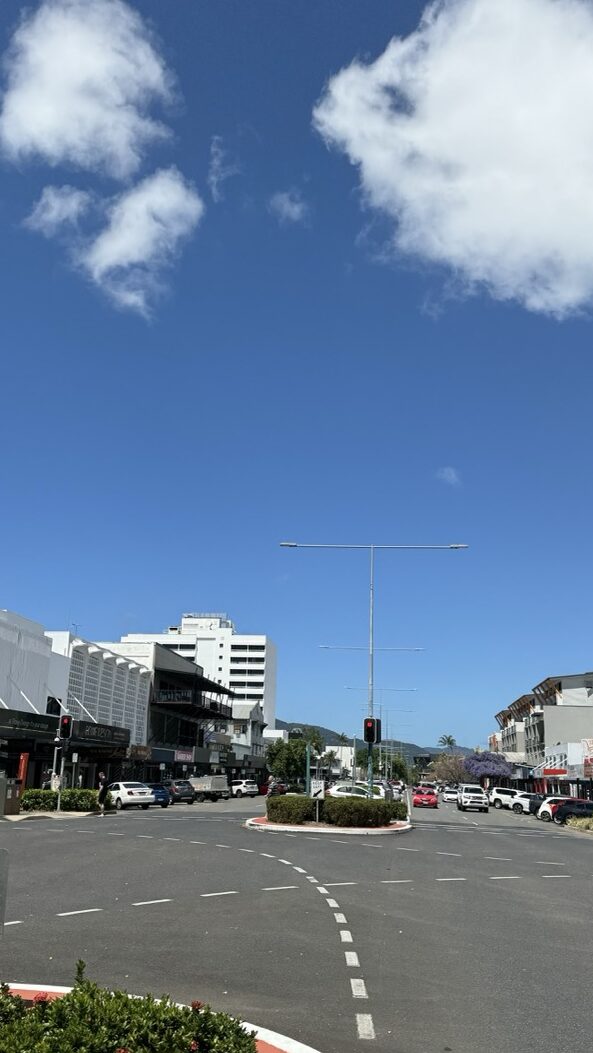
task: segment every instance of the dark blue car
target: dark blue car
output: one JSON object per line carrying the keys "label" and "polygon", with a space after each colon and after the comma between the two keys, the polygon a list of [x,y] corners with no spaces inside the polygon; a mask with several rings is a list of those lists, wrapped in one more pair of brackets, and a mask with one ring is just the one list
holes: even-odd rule
{"label": "dark blue car", "polygon": [[170,796],[169,791],[166,787],[159,783],[146,783],[154,795],[154,804],[159,805],[163,808],[169,807],[170,802]]}

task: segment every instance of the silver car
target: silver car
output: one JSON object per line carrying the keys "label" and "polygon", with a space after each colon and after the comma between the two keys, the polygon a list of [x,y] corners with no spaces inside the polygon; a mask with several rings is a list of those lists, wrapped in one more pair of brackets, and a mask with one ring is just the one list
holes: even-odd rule
{"label": "silver car", "polygon": [[128,781],[126,782],[116,782],[109,785],[108,789],[111,795],[112,800],[117,810],[122,810],[129,807],[140,807],[144,809],[148,809],[150,805],[155,803],[155,797],[151,790],[143,783],[139,782]]}

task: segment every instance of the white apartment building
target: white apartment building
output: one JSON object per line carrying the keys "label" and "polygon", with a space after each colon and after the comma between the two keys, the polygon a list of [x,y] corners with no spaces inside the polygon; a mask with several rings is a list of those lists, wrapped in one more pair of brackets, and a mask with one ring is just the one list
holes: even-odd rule
{"label": "white apartment building", "polygon": [[51,647],[51,643],[45,636],[43,626],[8,610],[0,610],[0,709],[41,714],[46,714]]}
{"label": "white apartment building", "polygon": [[226,686],[233,692],[233,703],[261,704],[265,724],[272,730],[275,726],[276,704],[276,647],[266,634],[238,634],[233,623],[225,613],[183,613],[180,625],[170,626],[160,634],[127,634],[121,638],[121,643],[155,642],[203,667],[205,676]]}
{"label": "white apartment building", "polygon": [[232,739],[233,751],[239,764],[251,757],[263,758],[264,750],[263,730],[265,725],[262,708],[260,704],[234,702],[232,708]]}

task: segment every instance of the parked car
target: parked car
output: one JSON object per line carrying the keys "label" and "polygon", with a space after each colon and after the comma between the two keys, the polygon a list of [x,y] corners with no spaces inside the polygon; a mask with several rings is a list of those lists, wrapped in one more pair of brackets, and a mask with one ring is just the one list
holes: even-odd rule
{"label": "parked car", "polygon": [[489,789],[488,796],[489,803],[498,809],[503,808],[510,808],[514,799],[520,791],[505,787],[494,786]]}
{"label": "parked car", "polygon": [[[378,798],[392,800],[394,796],[393,788],[388,783],[381,781],[373,781],[373,795]],[[368,789],[368,783],[363,780],[357,780],[356,785]]]}
{"label": "parked car", "polygon": [[195,799],[195,792],[193,787],[188,780],[176,779],[163,779],[162,784],[168,789],[170,796],[170,800],[171,804],[183,801],[193,804]]}
{"label": "parked car", "polygon": [[555,796],[548,796],[540,806],[536,814],[537,818],[542,820],[545,822],[551,822],[553,815],[552,806],[560,803],[569,802],[575,800],[573,797],[557,795]]}
{"label": "parked car", "polygon": [[533,817],[537,818],[537,815],[542,804],[547,798],[548,795],[544,794],[533,794],[532,798],[529,802],[528,813]]}
{"label": "parked car", "polygon": [[457,796],[458,792],[456,787],[446,786],[442,793],[442,798],[443,802],[451,802],[455,803],[457,800]]}
{"label": "parked car", "polygon": [[328,796],[341,798],[344,797],[357,797],[363,799],[371,799],[371,795],[366,787],[350,783],[334,784],[326,792]]}
{"label": "parked car", "polygon": [[482,787],[478,784],[463,784],[458,788],[457,799],[457,806],[458,810],[476,809],[482,812],[488,812],[489,806],[488,797]]}
{"label": "parked car", "polygon": [[154,803],[159,805],[163,808],[169,807],[170,801],[170,794],[168,788],[160,783],[146,783],[147,786],[153,794],[154,798]]}
{"label": "parked car", "polygon": [[140,807],[147,810],[155,801],[154,795],[147,785],[140,782],[129,781],[127,782],[116,782],[109,785],[108,789],[117,810],[122,810],[129,807]]}
{"label": "parked car", "polygon": [[559,803],[553,814],[553,820],[556,825],[564,825],[569,818],[593,818],[593,802],[585,799],[576,799],[569,802]]}
{"label": "parked car", "polygon": [[413,793],[412,800],[412,807],[419,807],[438,808],[438,796],[435,789],[431,787],[420,787]]}
{"label": "parked car", "polygon": [[226,775],[206,775],[190,777],[188,781],[192,788],[196,799],[200,802],[207,800],[216,801],[222,799],[229,800],[231,793]]}
{"label": "parked car", "polygon": [[231,794],[233,797],[240,798],[244,796],[254,797],[258,795],[258,787],[255,781],[243,779],[244,780],[233,780],[231,783]]}
{"label": "parked car", "polygon": [[531,804],[536,803],[535,812],[545,799],[545,795],[519,791],[511,803],[511,810],[516,814],[528,814],[532,811]]}

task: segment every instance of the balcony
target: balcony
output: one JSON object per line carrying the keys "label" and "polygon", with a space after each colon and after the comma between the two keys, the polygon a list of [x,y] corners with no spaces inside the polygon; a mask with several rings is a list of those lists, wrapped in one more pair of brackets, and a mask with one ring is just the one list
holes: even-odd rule
{"label": "balcony", "polygon": [[211,719],[218,716],[224,720],[232,719],[232,707],[223,704],[207,695],[187,689],[181,688],[179,689],[161,689],[154,692],[153,700],[155,704],[164,706],[183,712],[183,715],[200,719]]}

